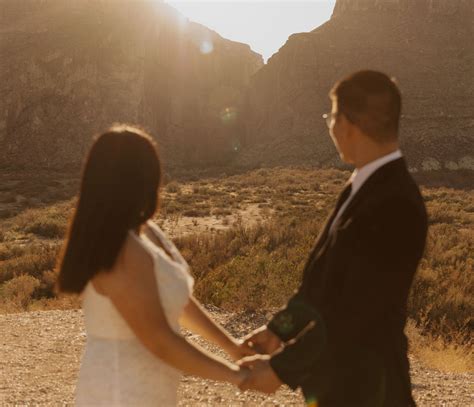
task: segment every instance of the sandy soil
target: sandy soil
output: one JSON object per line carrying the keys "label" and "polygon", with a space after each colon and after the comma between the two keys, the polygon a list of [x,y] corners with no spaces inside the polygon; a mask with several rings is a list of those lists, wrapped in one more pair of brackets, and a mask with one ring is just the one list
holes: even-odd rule
{"label": "sandy soil", "polygon": [[[43,311],[4,315],[0,315],[0,405],[57,405],[73,403],[75,383],[85,340],[82,310],[74,311]],[[191,377],[183,377],[179,392],[181,406],[218,405],[304,405],[301,395],[283,387],[276,395],[268,396],[252,392],[242,392],[229,385],[207,381]],[[461,374],[447,373],[429,369],[411,357],[413,389],[419,406],[474,406],[474,375],[469,373]],[[224,313],[216,309],[211,309],[213,316],[235,335],[240,336],[265,322],[265,317],[261,315]],[[216,350],[197,337],[190,337],[202,345]]]}
{"label": "sandy soil", "polygon": [[268,209],[268,213],[264,214],[261,208],[258,207],[258,204],[247,204],[241,209],[233,211],[232,215],[222,216],[190,217],[184,216],[172,216],[168,217],[162,221],[154,219],[160,223],[162,228],[171,238],[180,237],[191,234],[208,233],[217,233],[228,229],[236,223],[241,222],[247,227],[251,227],[258,223],[263,223],[274,211]]}

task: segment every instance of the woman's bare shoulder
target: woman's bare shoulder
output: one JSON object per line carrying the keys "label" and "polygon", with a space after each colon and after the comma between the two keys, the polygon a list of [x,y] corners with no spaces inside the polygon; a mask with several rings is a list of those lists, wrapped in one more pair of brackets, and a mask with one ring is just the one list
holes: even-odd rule
{"label": "woman's bare shoulder", "polygon": [[139,240],[140,238],[129,233],[126,238],[113,267],[109,270],[99,272],[93,279],[93,284],[97,291],[106,296],[110,290],[119,288],[125,286],[135,279],[141,274],[148,271],[152,271],[154,265],[151,255]]}

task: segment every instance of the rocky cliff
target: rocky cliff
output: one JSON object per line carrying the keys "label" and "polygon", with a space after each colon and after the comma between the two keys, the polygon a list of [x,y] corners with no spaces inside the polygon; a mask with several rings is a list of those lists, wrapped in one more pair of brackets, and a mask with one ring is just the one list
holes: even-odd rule
{"label": "rocky cliff", "polygon": [[456,0],[452,1],[440,0],[337,0],[332,17],[343,15],[352,12],[378,12],[389,11],[397,13],[401,12],[404,13],[408,12],[421,13],[428,15],[452,15],[457,13],[472,12],[472,0]]}
{"label": "rocky cliff", "polygon": [[377,69],[388,73],[396,78],[402,91],[404,100],[401,141],[411,167],[418,169],[441,169],[474,168],[474,73],[473,18],[474,0],[337,0],[332,18],[328,22],[311,32],[292,35],[287,42],[252,79],[246,101],[246,118],[247,128],[244,143],[248,147],[240,160],[248,164],[338,164],[338,159],[320,115],[331,109],[327,93],[335,81],[354,71],[362,69]]}
{"label": "rocky cliff", "polygon": [[227,160],[240,147],[238,134],[242,131],[239,119],[241,95],[251,77],[263,64],[262,57],[251,51],[249,46],[224,39],[209,29],[188,21],[168,5],[158,1],[90,0],[0,0],[0,167],[12,166],[62,168],[69,165],[77,168],[90,144],[91,136],[116,121],[139,123],[152,132],[158,140],[168,167],[191,164],[198,165]]}

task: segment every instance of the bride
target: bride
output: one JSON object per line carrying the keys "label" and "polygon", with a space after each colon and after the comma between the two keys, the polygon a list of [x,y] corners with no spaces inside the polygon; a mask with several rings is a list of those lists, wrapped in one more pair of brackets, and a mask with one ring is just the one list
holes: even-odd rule
{"label": "bride", "polygon": [[177,404],[177,392],[181,373],[233,383],[238,386],[246,377],[248,371],[209,353],[184,339],[180,333],[180,326],[185,327],[220,346],[235,360],[254,353],[249,347],[233,338],[211,319],[192,295],[193,282],[188,265],[174,245],[151,219],[157,208],[161,174],[160,163],[156,148],[150,136],[137,128],[121,125],[113,127],[96,139],[89,153],[83,172],[79,199],[59,264],[58,289],[63,292],[82,293],[87,341],[81,365],[76,391],[76,405],[140,405],[171,406]]}

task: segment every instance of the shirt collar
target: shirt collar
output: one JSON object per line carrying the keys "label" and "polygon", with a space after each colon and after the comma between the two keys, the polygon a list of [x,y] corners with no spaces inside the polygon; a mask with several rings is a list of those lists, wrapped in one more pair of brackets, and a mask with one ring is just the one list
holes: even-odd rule
{"label": "shirt collar", "polygon": [[367,164],[359,169],[354,170],[350,178],[350,180],[352,187],[351,195],[354,195],[360,188],[369,177],[377,170],[384,165],[390,162],[402,157],[401,149],[397,149],[397,150],[384,156],[377,159]]}

